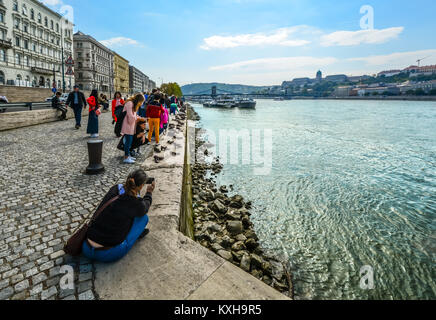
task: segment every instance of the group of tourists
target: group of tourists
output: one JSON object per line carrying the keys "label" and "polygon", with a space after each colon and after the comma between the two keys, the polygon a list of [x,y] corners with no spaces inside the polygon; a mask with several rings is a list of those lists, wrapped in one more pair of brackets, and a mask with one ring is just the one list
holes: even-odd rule
{"label": "group of tourists", "polygon": [[[150,231],[146,228],[149,220],[147,215],[152,203],[152,195],[157,183],[140,168],[129,174],[125,183],[113,186],[106,195],[97,209],[89,225],[83,240],[80,241],[81,254],[94,261],[105,262],[114,262],[124,257],[138,240],[144,238]],[[175,96],[169,96],[158,89],[154,89],[151,93],[137,93],[125,99],[120,92],[116,92],[111,102],[113,125],[115,125],[114,133],[122,137],[117,149],[124,150],[124,164],[134,164],[139,153],[142,145],[150,144],[154,138],[156,145],[159,146],[160,136],[168,129],[170,114],[175,115],[184,102]],[[97,90],[93,90],[87,100],[77,86],[74,91],[70,93],[65,105],[73,109],[76,120],[76,129],[81,129],[81,118],[83,109],[89,106],[89,118],[87,132],[93,138],[98,137],[99,127],[99,117],[106,102],[109,107],[109,102],[106,97],[98,94]],[[53,101],[58,109],[61,105],[58,100],[60,95],[57,94]],[[144,197],[140,197],[141,191],[146,186],[146,193]],[[148,135],[146,131],[148,125]]]}
{"label": "group of tourists", "polygon": [[[118,145],[118,149],[124,151],[124,158],[123,162],[126,164],[134,164],[137,158],[140,154],[140,147],[151,143],[153,138],[158,147],[160,142],[160,136],[167,131],[170,119],[170,115],[175,115],[183,104],[183,101],[174,95],[170,96],[162,92],[158,89],[153,89],[152,93],[137,93],[128,98],[123,98],[121,92],[116,92],[111,103],[112,110],[112,124],[115,125],[115,132],[118,136],[122,137]],[[64,106],[60,101],[61,93],[57,92],[52,100],[52,107],[61,111],[61,120],[66,120],[67,107],[70,107],[74,112],[76,122],[75,127],[78,131],[81,128],[82,112],[84,108],[89,107],[89,111],[87,131],[91,138],[99,138],[99,117],[103,111],[108,111],[110,103],[106,95],[102,94],[99,95],[97,90],[92,90],[90,96],[86,99],[84,94],[80,91],[78,86],[74,86],[74,91],[69,94]]]}

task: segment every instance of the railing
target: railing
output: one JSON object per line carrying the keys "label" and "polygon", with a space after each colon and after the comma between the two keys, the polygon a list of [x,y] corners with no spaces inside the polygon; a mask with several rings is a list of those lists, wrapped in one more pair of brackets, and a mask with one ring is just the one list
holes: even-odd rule
{"label": "railing", "polygon": [[51,108],[53,103],[49,102],[25,102],[23,103],[11,103],[3,104],[5,103],[0,103],[0,114],[2,113],[11,112],[24,111],[28,111],[44,109]]}

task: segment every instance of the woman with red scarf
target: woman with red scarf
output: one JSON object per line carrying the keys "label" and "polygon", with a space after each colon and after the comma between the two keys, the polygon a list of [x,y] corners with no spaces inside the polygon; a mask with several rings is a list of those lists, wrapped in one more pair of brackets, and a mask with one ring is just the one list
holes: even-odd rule
{"label": "woman with red scarf", "polygon": [[90,97],[86,100],[89,106],[89,116],[88,120],[87,133],[91,135],[91,138],[96,138],[99,136],[98,131],[99,133],[99,128],[98,117],[101,113],[100,109],[100,105],[98,105],[98,94],[97,90],[92,90]]}

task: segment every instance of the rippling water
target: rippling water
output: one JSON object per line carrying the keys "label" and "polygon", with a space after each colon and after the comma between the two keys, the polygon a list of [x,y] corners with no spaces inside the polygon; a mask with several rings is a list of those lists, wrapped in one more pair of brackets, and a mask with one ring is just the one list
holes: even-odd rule
{"label": "rippling water", "polygon": [[[219,129],[273,129],[272,170],[269,176],[258,176],[253,173],[253,165],[226,165],[218,181],[223,184],[233,184],[237,192],[253,201],[255,208],[252,218],[263,247],[280,256],[288,256],[293,265],[296,296],[300,299],[436,299],[435,271],[436,237],[436,102],[376,101],[283,101],[259,100],[256,110],[233,110],[210,109],[195,104],[196,111],[200,114],[203,127],[219,134]],[[360,268],[367,265],[374,269],[374,290],[360,289]]]}

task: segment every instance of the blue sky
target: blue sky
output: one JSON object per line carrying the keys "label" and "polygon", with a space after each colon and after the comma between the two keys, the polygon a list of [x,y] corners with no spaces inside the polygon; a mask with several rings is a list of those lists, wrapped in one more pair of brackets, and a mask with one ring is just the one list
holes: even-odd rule
{"label": "blue sky", "polygon": [[[172,1],[126,0],[122,1],[104,0],[43,0],[56,11],[64,11],[66,5],[73,6],[75,29],[91,35],[123,56],[157,82],[177,81],[181,84],[212,81],[258,85],[273,85],[297,77],[314,77],[317,70],[321,69],[325,75],[340,73],[351,75],[372,74],[379,71],[406,67],[427,56],[421,65],[436,64],[436,20],[434,16],[436,9],[436,0],[379,0],[375,1],[337,0],[197,0]],[[360,10],[364,5],[372,7],[374,13],[373,26],[365,20],[362,30],[361,19],[370,11],[366,10],[361,14]]]}

